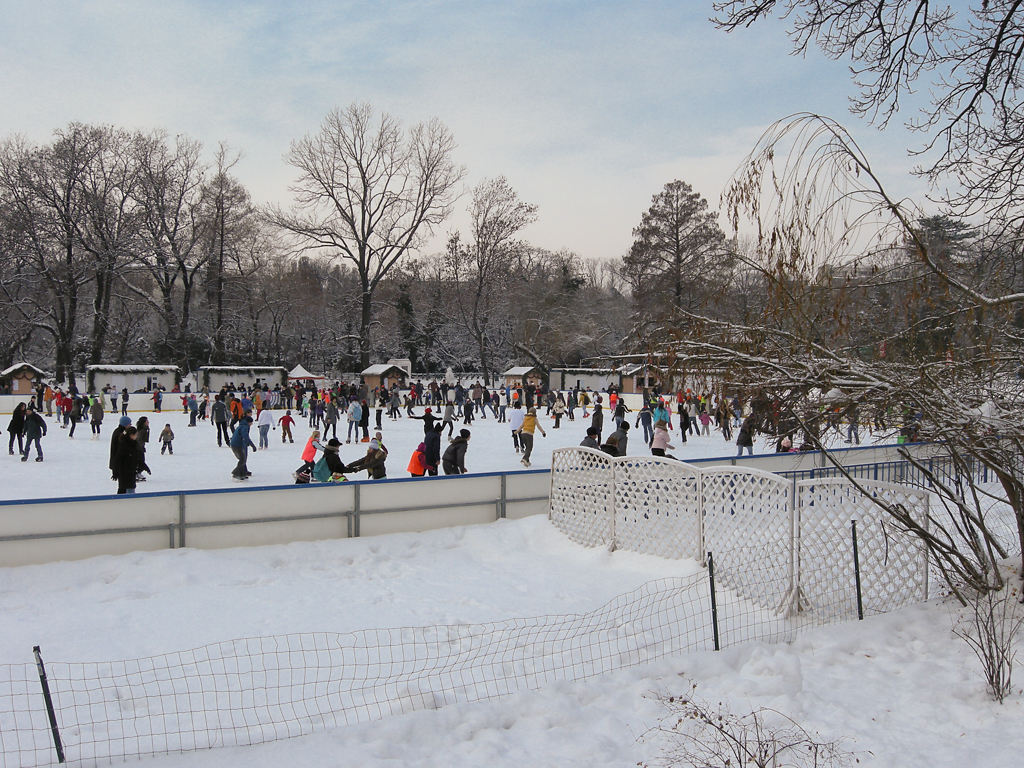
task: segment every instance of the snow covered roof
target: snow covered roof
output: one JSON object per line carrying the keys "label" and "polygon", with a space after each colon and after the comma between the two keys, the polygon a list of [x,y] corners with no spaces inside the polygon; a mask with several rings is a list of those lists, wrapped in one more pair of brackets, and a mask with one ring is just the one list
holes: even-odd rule
{"label": "snow covered roof", "polygon": [[46,372],[26,362],[19,362],[7,368],[0,372],[0,376],[8,376],[23,368],[29,368],[41,376],[45,376]]}
{"label": "snow covered roof", "polygon": [[311,379],[317,380],[322,379],[326,379],[326,377],[321,375],[315,375],[311,373],[300,364],[297,365],[289,372],[288,377],[291,379],[300,379],[298,380]]}
{"label": "snow covered roof", "polygon": [[282,366],[269,366],[256,365],[252,366],[203,366],[198,369],[201,371],[228,373],[270,372],[284,372],[287,370]]}
{"label": "snow covered roof", "polygon": [[586,375],[586,374],[599,375],[611,374],[616,373],[616,369],[610,368],[552,368],[550,373],[564,373]]}
{"label": "snow covered roof", "polygon": [[403,375],[407,375],[407,372],[398,366],[393,364],[375,364],[370,366],[361,372],[361,375],[370,375],[381,376],[393,370],[398,372]]}
{"label": "snow covered roof", "polygon": [[87,371],[115,373],[140,373],[163,372],[175,372],[179,370],[179,366],[167,364],[154,364],[150,365],[142,364],[133,364],[115,365],[98,364],[85,366]]}
{"label": "snow covered roof", "polygon": [[646,364],[627,364],[620,369],[622,374],[627,376],[631,376],[650,367]]}
{"label": "snow covered roof", "polygon": [[845,393],[841,390],[837,388],[833,388],[823,395],[822,399],[827,402],[843,401],[846,397]]}
{"label": "snow covered roof", "polygon": [[511,368],[504,372],[503,376],[516,376],[521,377],[533,373],[539,372],[539,369],[535,366],[520,366]]}

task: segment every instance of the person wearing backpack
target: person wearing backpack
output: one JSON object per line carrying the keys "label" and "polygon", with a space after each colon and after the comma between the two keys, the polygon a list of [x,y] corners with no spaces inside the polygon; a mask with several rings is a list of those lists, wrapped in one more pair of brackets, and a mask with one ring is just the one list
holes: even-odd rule
{"label": "person wearing backpack", "polygon": [[346,443],[352,443],[353,431],[357,442],[359,439],[359,428],[362,415],[362,406],[357,399],[353,399],[349,404],[346,412],[348,424]]}

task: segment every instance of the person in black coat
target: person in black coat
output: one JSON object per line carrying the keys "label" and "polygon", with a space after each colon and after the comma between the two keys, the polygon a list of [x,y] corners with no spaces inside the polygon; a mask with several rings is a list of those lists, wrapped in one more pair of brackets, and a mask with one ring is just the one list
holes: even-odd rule
{"label": "person in black coat", "polygon": [[109,461],[108,465],[112,475],[111,479],[116,481],[117,475],[115,468],[115,463],[120,443],[120,439],[125,432],[126,428],[131,426],[131,418],[127,416],[120,417],[118,426],[113,431],[110,442]]}
{"label": "person in black coat", "polygon": [[744,448],[747,448],[749,454],[753,456],[753,451],[754,423],[753,416],[748,416],[743,422],[740,428],[736,442],[738,447],[737,456],[742,455]]}
{"label": "person in black coat", "polygon": [[595,438],[599,443],[601,440],[601,435],[603,428],[603,421],[604,417],[601,401],[602,401],[601,395],[597,396],[592,415],[591,427],[597,430]]}
{"label": "person in black coat", "polygon": [[137,472],[143,471],[150,472],[141,454],[137,440],[138,432],[134,426],[123,427],[123,433],[118,437],[116,453],[113,462],[113,477],[118,483],[117,494],[134,494],[137,481]]}
{"label": "person in black coat", "polygon": [[359,426],[363,436],[363,442],[369,442],[369,433],[368,429],[369,421],[369,405],[366,399],[364,398],[360,401],[361,411],[361,415],[359,423]]}
{"label": "person in black coat", "polygon": [[340,458],[340,448],[341,444],[338,439],[332,438],[327,444],[324,450],[323,457],[327,467],[331,472],[333,476],[340,476],[351,470],[348,467]]}
{"label": "person in black coat", "polygon": [[9,454],[14,456],[14,451],[13,446],[16,438],[19,446],[18,450],[19,454],[23,453],[23,437],[22,433],[24,426],[26,411],[26,403],[19,403],[15,408],[8,425],[9,439]]}
{"label": "person in black coat", "polygon": [[24,436],[25,442],[22,452],[22,456],[21,461],[26,462],[33,442],[35,442],[37,454],[36,462],[43,462],[43,456],[40,443],[41,437],[46,435],[47,431],[46,424],[35,408],[30,404],[27,409],[22,431]]}
{"label": "person in black coat", "polygon": [[435,422],[437,418],[432,412],[431,408],[427,407],[423,415],[419,416],[413,415],[409,416],[411,418],[423,421],[424,431],[425,437],[433,431]]}
{"label": "person in black coat", "polygon": [[433,423],[432,429],[425,433],[423,442],[425,447],[424,454],[424,459],[428,476],[436,476],[438,473],[438,467],[441,462],[440,450],[441,442],[441,436],[444,426],[442,422]]}
{"label": "person in black coat", "polygon": [[142,416],[136,422],[137,437],[136,441],[138,445],[140,458],[140,464],[136,479],[145,480],[142,476],[142,472],[145,465],[145,459],[147,447],[150,436],[150,427],[148,417]]}
{"label": "person in black coat", "polygon": [[462,429],[459,436],[454,439],[445,451],[442,460],[443,469],[446,475],[459,474],[466,474],[465,457],[470,436],[470,431],[466,429]]}

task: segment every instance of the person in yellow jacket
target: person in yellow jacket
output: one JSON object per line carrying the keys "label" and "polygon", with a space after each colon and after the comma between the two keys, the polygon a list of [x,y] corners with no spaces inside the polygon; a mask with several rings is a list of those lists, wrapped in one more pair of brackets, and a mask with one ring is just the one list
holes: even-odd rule
{"label": "person in yellow jacket", "polygon": [[532,465],[529,460],[532,452],[535,429],[539,429],[542,435],[546,438],[546,433],[539,423],[535,406],[529,407],[519,430],[519,441],[523,452],[523,456],[521,462],[526,468]]}

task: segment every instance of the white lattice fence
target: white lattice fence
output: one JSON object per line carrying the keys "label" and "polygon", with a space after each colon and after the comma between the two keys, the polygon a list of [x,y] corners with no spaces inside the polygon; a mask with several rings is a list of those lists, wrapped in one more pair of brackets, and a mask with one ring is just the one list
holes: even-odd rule
{"label": "white lattice fence", "polygon": [[615,473],[614,526],[615,546],[621,549],[672,558],[691,557],[699,560],[701,556],[700,538],[700,470],[672,459],[657,457],[629,457],[613,459]]}
{"label": "white lattice fence", "polygon": [[[735,467],[716,467],[702,470],[703,549],[713,553],[717,578],[725,585],[764,608],[779,610],[786,609],[794,587],[793,559],[794,515],[791,483],[776,475],[760,470]],[[763,552],[756,563],[750,562],[751,552]]]}
{"label": "white lattice fence", "polygon": [[607,546],[613,542],[614,472],[610,457],[602,451],[579,447],[553,450],[549,515],[553,523],[573,541],[586,546]]}
{"label": "white lattice fence", "polygon": [[898,527],[885,511],[873,503],[872,498],[879,498],[893,504],[902,504],[923,524],[927,518],[928,494],[920,489],[873,481],[859,481],[872,497],[866,497],[844,477],[804,481],[797,483],[800,514],[799,527],[799,578],[802,609],[820,613],[822,621],[856,617],[856,592],[852,544],[851,521],[856,519],[863,605],[867,614],[887,611],[927,599],[927,560],[925,550],[920,540]]}

